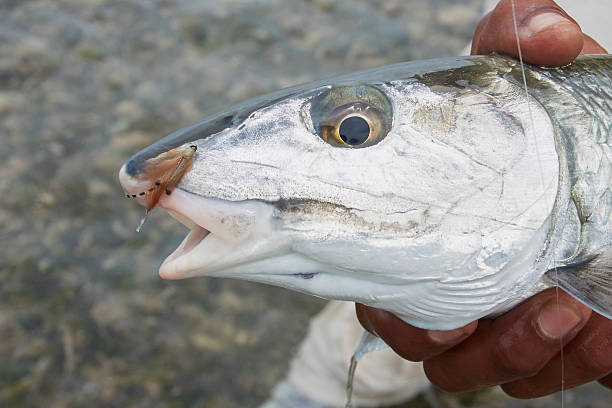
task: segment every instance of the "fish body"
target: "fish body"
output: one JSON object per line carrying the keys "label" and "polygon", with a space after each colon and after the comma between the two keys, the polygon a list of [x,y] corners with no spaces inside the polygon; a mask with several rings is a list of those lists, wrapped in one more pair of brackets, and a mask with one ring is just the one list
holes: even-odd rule
{"label": "fish body", "polygon": [[582,56],[569,67],[550,69],[525,66],[529,95],[523,90],[521,64],[510,58],[498,56],[461,57],[392,65],[291,88],[251,100],[173,133],[134,155],[120,170],[120,180],[128,195],[151,186],[151,164],[161,156],[194,146],[190,164],[172,194],[162,194],[158,204],[192,229],[190,233],[160,267],[161,277],[173,279],[200,276],[228,277],[268,283],[326,298],[355,301],[391,311],[410,324],[427,329],[452,329],[487,315],[499,313],[552,284],[545,272],[556,269],[559,285],[608,318],[612,313],[612,226],[608,221],[612,207],[612,138],[612,56]]}

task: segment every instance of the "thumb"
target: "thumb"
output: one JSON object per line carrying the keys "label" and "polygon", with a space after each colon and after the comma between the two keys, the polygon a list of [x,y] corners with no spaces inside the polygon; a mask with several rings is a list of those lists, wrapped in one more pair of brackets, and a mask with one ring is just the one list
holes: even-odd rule
{"label": "thumb", "polygon": [[[581,51],[585,42],[585,38],[578,24],[562,9],[553,0],[514,0],[516,16],[517,31],[519,36],[522,54],[525,61],[536,65],[555,66],[565,65],[571,62]],[[487,54],[495,52],[518,57],[518,51],[511,0],[501,0],[496,8],[481,21],[475,32],[472,48],[472,54]],[[592,39],[588,38],[588,47],[598,47],[602,50]]]}

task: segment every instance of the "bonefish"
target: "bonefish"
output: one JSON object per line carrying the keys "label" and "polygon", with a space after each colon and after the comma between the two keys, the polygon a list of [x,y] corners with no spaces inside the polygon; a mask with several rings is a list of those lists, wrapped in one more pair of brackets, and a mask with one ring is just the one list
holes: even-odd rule
{"label": "bonefish", "polygon": [[556,269],[559,286],[604,316],[612,317],[612,225],[609,221],[612,204],[612,118],[612,56],[581,56],[568,67],[548,69],[525,66],[530,95],[524,93],[519,62],[500,56],[473,56],[397,64],[291,88],[249,101],[173,133],[132,156],[120,170],[120,180],[126,193],[146,202],[139,194],[153,187],[160,158],[189,152],[188,165],[174,174],[171,194],[159,194],[157,203],[192,230],[160,267],[161,277],[173,279],[201,276],[228,277],[267,283],[331,299],[351,300],[391,311],[410,324],[427,329],[452,329],[488,315],[498,314],[553,283],[546,272]]}

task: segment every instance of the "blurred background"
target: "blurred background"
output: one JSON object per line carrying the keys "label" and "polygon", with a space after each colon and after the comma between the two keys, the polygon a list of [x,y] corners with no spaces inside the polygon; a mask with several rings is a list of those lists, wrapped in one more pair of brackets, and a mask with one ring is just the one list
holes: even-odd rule
{"label": "blurred background", "polygon": [[[482,13],[482,0],[258,0],[0,0],[0,407],[254,407],[265,400],[274,384],[282,377],[311,317],[325,302],[304,295],[252,283],[206,279],[163,281],[156,275],[159,264],[183,238],[187,230],[160,210],[152,213],[140,234],[134,232],[144,209],[124,196],[115,176],[123,161],[136,151],[172,131],[250,97],[309,80],[400,61],[455,55],[465,48]],[[559,407],[559,395],[526,402],[506,398],[498,389],[455,395],[437,393],[443,407]],[[595,384],[566,394],[566,405],[574,407],[607,407],[609,395]],[[430,407],[422,397],[401,407]]]}

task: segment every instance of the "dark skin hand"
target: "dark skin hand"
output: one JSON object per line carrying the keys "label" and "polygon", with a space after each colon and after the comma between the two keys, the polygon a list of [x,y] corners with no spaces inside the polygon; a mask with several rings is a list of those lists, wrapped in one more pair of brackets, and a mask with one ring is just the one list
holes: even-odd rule
{"label": "dark skin hand", "polygon": [[[366,329],[379,335],[397,354],[410,361],[423,361],[425,372],[432,383],[444,390],[452,392],[467,391],[500,384],[506,393],[516,398],[535,398],[561,390],[561,344],[563,344],[564,384],[566,389],[596,380],[612,389],[612,321],[594,312],[561,290],[552,288],[535,295],[498,318],[475,321],[461,328],[448,331],[422,330],[406,324],[391,313],[358,304],[356,306],[358,318]],[[515,0],[519,36],[524,60],[537,65],[558,66],[569,64],[579,53],[606,53],[592,38],[584,34],[574,20],[551,0]],[[494,52],[518,57],[511,4],[511,0],[502,0],[495,9],[480,22],[473,39],[472,54],[487,54]]]}

